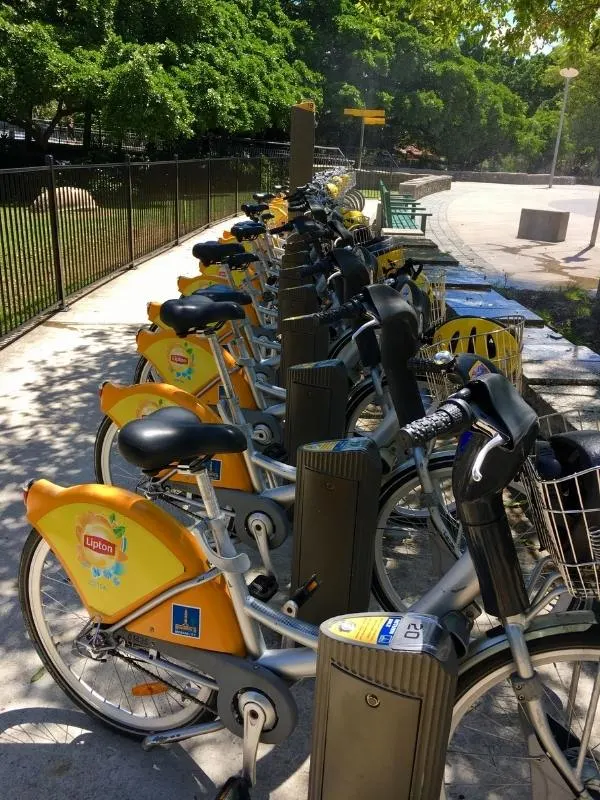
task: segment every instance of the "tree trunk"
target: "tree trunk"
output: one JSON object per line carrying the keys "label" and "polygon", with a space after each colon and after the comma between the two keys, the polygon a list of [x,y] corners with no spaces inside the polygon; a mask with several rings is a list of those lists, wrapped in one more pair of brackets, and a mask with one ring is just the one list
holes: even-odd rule
{"label": "tree trunk", "polygon": [[92,111],[91,107],[87,106],[85,110],[84,122],[83,139],[83,148],[86,153],[90,152],[91,147],[92,125]]}

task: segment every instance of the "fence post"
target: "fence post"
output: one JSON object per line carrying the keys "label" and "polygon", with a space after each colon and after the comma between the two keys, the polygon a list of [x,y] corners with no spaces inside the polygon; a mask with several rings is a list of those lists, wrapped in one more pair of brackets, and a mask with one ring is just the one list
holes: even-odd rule
{"label": "fence post", "polygon": [[240,208],[239,199],[239,166],[240,162],[239,157],[236,157],[235,160],[236,167],[235,172],[235,213],[238,213]]}
{"label": "fence post", "polygon": [[66,311],[69,307],[66,305],[65,282],[64,269],[60,249],[57,206],[56,195],[56,181],[54,167],[54,158],[49,154],[45,159],[48,170],[48,200],[50,223],[50,228],[52,245],[56,287],[60,310]]}
{"label": "fence post", "polygon": [[211,180],[211,159],[209,155],[207,162],[207,224],[211,225],[210,224],[212,216]]}
{"label": "fence post", "polygon": [[128,153],[126,157],[127,167],[127,217],[128,239],[129,261],[129,268],[135,269],[134,249],[133,226],[133,201],[132,178],[131,156]]}
{"label": "fence post", "polygon": [[179,246],[180,226],[180,203],[179,180],[179,155],[175,153],[176,180],[175,181],[175,244]]}

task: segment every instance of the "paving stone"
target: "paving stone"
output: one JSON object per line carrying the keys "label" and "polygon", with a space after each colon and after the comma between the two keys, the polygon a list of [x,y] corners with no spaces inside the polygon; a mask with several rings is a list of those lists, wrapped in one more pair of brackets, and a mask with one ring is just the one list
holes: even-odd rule
{"label": "paving stone", "polygon": [[455,267],[444,267],[447,289],[457,288],[460,289],[473,289],[487,292],[492,290],[484,272],[461,264]]}
{"label": "paving stone", "polygon": [[559,359],[550,359],[538,361],[526,361],[523,365],[523,373],[526,379],[532,384],[549,386],[560,385],[572,385],[579,386],[600,385],[600,359],[592,360],[570,360],[567,356]]}
{"label": "paving stone", "polygon": [[543,326],[544,322],[540,317],[514,300],[508,300],[493,290],[484,291],[453,289],[449,289],[446,293],[446,302],[453,312],[460,316],[478,316],[486,318],[494,318],[511,315],[523,315],[526,325]]}
{"label": "paving stone", "polygon": [[539,414],[579,412],[583,418],[593,420],[600,417],[600,387],[596,384],[578,386],[575,392],[572,384],[549,386],[531,385],[525,393],[525,398],[536,410]]}

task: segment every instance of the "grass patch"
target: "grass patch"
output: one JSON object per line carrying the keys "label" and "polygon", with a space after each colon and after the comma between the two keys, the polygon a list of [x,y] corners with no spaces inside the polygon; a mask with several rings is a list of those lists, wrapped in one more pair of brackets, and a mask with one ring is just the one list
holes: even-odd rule
{"label": "grass patch", "polygon": [[[56,304],[58,298],[49,212],[34,212],[30,207],[13,205],[0,206],[0,336],[9,333],[23,323]],[[98,206],[92,209],[60,209],[58,233],[67,297],[121,269],[129,263],[129,245],[127,229],[127,209],[123,207]],[[134,256],[136,260],[175,240],[175,208],[174,197],[142,204],[134,202],[132,215]],[[180,236],[208,223],[208,196],[191,197],[181,196],[179,207]],[[210,221],[216,221],[235,212],[235,192],[212,192],[210,199]],[[240,202],[246,198],[240,192]]]}
{"label": "grass patch", "polygon": [[534,311],[549,325],[570,341],[577,345],[585,345],[596,351],[600,351],[600,309],[595,301],[595,295],[575,285],[554,289],[523,289],[510,287],[497,290],[505,297],[513,299]]}

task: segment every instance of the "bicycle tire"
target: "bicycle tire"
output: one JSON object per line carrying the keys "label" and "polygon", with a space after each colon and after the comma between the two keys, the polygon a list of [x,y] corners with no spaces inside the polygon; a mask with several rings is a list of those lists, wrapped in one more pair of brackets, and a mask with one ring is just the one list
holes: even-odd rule
{"label": "bicycle tire", "polygon": [[[379,509],[374,544],[374,557],[371,590],[375,599],[384,610],[391,611],[405,610],[414,600],[429,588],[429,583],[442,576],[445,564],[439,559],[442,551],[434,546],[428,552],[424,552],[423,545],[424,537],[415,548],[418,558],[423,555],[426,563],[425,575],[416,560],[410,560],[408,551],[402,554],[402,586],[406,597],[411,602],[404,602],[394,588],[385,566],[384,539],[385,524],[388,518],[383,519],[387,509],[395,498],[406,498],[420,488],[420,480],[414,462],[407,462],[389,475],[383,484],[379,499]],[[428,514],[427,509],[413,508],[406,505],[397,515],[407,527],[405,532],[412,536],[415,542],[420,533],[427,537],[436,536],[427,528]],[[433,452],[429,462],[429,471],[434,483],[451,478],[454,454]],[[398,503],[394,502],[392,506],[395,512]],[[407,550],[411,550],[410,541],[407,545]],[[414,500],[419,502],[418,493]]]}
{"label": "bicycle tire", "polygon": [[[49,552],[55,558],[47,543],[36,530],[32,529],[25,543],[20,560],[18,578],[19,599],[26,627],[34,647],[44,666],[57,684],[77,706],[109,728],[131,738],[142,739],[150,733],[174,727],[175,719],[156,717],[157,724],[152,724],[149,720],[143,724],[141,715],[135,724],[132,705],[130,713],[119,715],[116,710],[112,718],[108,712],[109,704],[101,701],[97,691],[87,687],[83,679],[84,670],[77,680],[59,652],[61,641],[56,642],[48,627],[43,627],[36,598],[32,596],[34,589],[32,585],[39,578],[41,594],[42,567]],[[183,718],[179,722],[188,725],[215,718],[214,714],[206,708],[190,703],[185,713],[176,714],[171,716]],[[216,692],[207,690],[208,694],[204,703],[214,708]],[[100,662],[90,659],[96,665],[95,669],[101,669],[98,664],[106,665],[110,661]],[[110,664],[125,663],[111,656]],[[140,670],[140,678],[147,681],[147,674]],[[88,669],[85,681],[92,680]],[[62,579],[64,586],[71,585]],[[78,597],[73,587],[69,588]],[[70,643],[65,652],[71,650]],[[41,566],[38,559],[44,559]],[[158,704],[154,704],[158,712]]]}
{"label": "bicycle tire", "polygon": [[[446,776],[442,796],[447,800],[460,797],[526,797],[522,786],[518,786],[515,776],[519,776],[520,764],[526,780],[531,777],[532,758],[527,749],[519,717],[519,705],[509,681],[515,667],[507,642],[504,647],[470,667],[467,660],[461,667],[455,697],[446,763]],[[600,662],[600,627],[594,624],[585,630],[565,630],[528,640],[528,649],[535,667],[544,682],[544,668],[549,669],[549,677],[560,675],[560,680],[544,685],[548,714],[564,724],[558,717],[561,711],[558,690],[567,693],[565,676],[568,672],[568,665],[577,665],[584,672],[582,664],[589,663],[597,669]],[[482,771],[483,781],[491,783],[487,791],[477,779],[477,769]],[[497,716],[490,708],[494,702],[494,691],[498,694]],[[458,778],[458,784],[450,790],[448,777]],[[585,710],[587,697],[575,702]],[[459,726],[468,715],[464,735]],[[598,741],[598,727],[595,728],[594,742]],[[466,795],[461,783],[461,775],[465,781]],[[502,742],[505,742],[506,752],[502,753]],[[587,752],[594,750],[591,742]],[[490,759],[489,752],[494,752],[494,758]],[[481,713],[481,724],[477,723]]]}
{"label": "bicycle tire", "polygon": [[136,364],[132,381],[133,384],[139,384],[147,382],[155,382],[151,372],[152,366],[144,356],[140,356]]}

